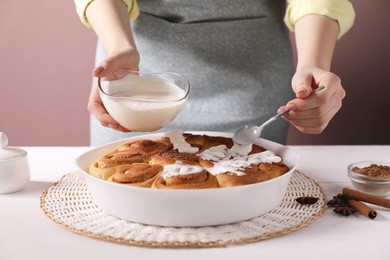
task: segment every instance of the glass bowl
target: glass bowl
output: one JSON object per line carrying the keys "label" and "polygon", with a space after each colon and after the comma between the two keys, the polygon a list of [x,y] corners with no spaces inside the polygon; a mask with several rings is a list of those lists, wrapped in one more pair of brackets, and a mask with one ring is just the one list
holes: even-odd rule
{"label": "glass bowl", "polygon": [[146,132],[158,130],[165,126],[175,118],[182,109],[187,100],[190,89],[189,83],[187,79],[179,74],[167,72],[139,72],[122,70],[115,74],[120,76],[116,79],[112,79],[108,80],[99,78],[98,83],[100,96],[107,111],[121,126],[131,131]]}
{"label": "glass bowl", "polygon": [[361,161],[350,164],[347,168],[348,175],[354,187],[360,191],[379,196],[385,197],[390,196],[390,162],[372,161]]}

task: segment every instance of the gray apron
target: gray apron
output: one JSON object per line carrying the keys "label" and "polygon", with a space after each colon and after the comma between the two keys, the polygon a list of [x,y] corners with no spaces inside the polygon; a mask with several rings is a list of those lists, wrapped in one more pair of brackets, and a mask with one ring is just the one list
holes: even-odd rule
{"label": "gray apron", "polygon": [[[191,87],[189,98],[184,108],[177,118],[159,132],[165,132],[171,129],[232,132],[247,124],[257,125],[274,115],[279,107],[294,97],[290,84],[293,73],[293,64],[291,48],[287,30],[283,22],[286,1],[277,0],[138,0],[140,15],[132,24],[135,40],[141,56],[140,71],[169,71],[181,74],[189,80]],[[91,122],[91,145],[99,145],[119,139],[144,133],[123,133],[103,127],[93,116]],[[285,143],[288,125],[282,118],[270,126],[263,133],[263,137],[279,143]],[[102,45],[98,42],[96,64],[106,57]]]}

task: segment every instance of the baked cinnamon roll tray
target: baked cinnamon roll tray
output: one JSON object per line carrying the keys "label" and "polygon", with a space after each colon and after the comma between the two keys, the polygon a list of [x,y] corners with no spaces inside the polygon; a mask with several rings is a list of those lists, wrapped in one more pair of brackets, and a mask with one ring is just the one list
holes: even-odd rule
{"label": "baked cinnamon roll tray", "polygon": [[[151,225],[181,227],[193,227],[219,225],[237,222],[254,218],[270,211],[280,205],[285,195],[291,177],[301,161],[301,156],[295,151],[287,147],[265,139],[258,139],[253,148],[257,147],[264,148],[272,154],[280,157],[283,166],[287,166],[285,172],[279,176],[257,180],[245,185],[229,179],[231,177],[218,174],[208,174],[206,187],[194,187],[187,189],[180,188],[170,189],[162,186],[176,184],[177,178],[171,178],[170,173],[177,171],[175,164],[185,163],[190,165],[190,171],[199,168],[198,164],[193,164],[184,158],[178,162],[167,162],[168,158],[161,158],[156,154],[147,160],[150,166],[138,165],[134,169],[145,170],[147,175],[159,168],[153,165],[163,165],[165,176],[159,175],[146,185],[153,188],[146,188],[144,184],[138,185],[130,185],[122,183],[126,175],[99,171],[111,162],[103,161],[103,166],[96,165],[99,158],[111,158],[113,151],[117,152],[122,149],[127,150],[126,146],[139,140],[158,140],[167,139],[164,134],[150,134],[124,139],[91,149],[77,158],[76,163],[88,186],[92,199],[100,209],[112,215],[125,220]],[[232,137],[232,133],[216,132],[186,132],[185,136],[193,138],[193,143],[197,142],[197,137],[207,136],[212,137],[222,137],[226,140]],[[204,169],[208,169],[208,163],[214,164],[209,157],[203,156],[200,160]],[[187,174],[178,178],[189,178],[195,174]],[[212,156],[219,156],[220,152],[218,149]],[[245,172],[249,177],[252,172]],[[213,184],[214,177],[217,184]],[[173,169],[164,170],[169,167]]]}

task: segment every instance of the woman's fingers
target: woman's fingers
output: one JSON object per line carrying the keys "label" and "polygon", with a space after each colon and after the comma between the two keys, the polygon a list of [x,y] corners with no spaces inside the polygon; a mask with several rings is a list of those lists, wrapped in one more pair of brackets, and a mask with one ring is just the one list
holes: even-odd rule
{"label": "woman's fingers", "polygon": [[134,48],[130,47],[118,51],[114,53],[112,53],[97,66],[92,70],[92,75],[94,76],[90,95],[88,105],[88,110],[103,126],[111,128],[118,131],[127,132],[131,132],[131,131],[123,127],[111,117],[105,108],[103,104],[98,90],[97,79],[101,78],[104,80],[112,80],[119,79],[127,75],[129,70],[137,71],[139,62],[139,52]]}
{"label": "woman's fingers", "polygon": [[[340,109],[342,105],[342,101],[345,96],[345,92],[341,85],[341,80],[337,75],[320,69],[311,69],[313,70],[297,72],[293,79],[293,90],[295,91],[297,98],[289,101],[287,105],[280,108],[278,111],[283,109],[290,108],[291,111],[282,117],[287,120],[300,131],[304,133],[315,134],[321,133],[326,128],[330,121]],[[312,92],[315,86],[326,86],[323,90],[316,92]],[[310,81],[310,90],[306,90]]]}
{"label": "woman's fingers", "polygon": [[341,103],[337,104],[339,105],[331,106],[329,110],[321,112],[316,109],[305,111],[290,111],[284,118],[292,124],[300,131],[304,133],[311,134],[318,134],[323,132],[328,125],[330,121],[341,107]]}
{"label": "woman's fingers", "polygon": [[93,87],[92,87],[88,103],[88,111],[99,121],[102,126],[108,127],[118,131],[127,132],[131,132],[131,131],[123,127],[118,123],[109,115],[104,106],[102,102],[98,91],[96,78],[94,78],[93,83]]}

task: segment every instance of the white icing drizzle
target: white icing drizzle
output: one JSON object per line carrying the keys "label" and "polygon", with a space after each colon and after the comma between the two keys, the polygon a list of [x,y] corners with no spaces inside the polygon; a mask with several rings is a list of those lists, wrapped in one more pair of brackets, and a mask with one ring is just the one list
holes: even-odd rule
{"label": "white icing drizzle", "polygon": [[244,145],[240,145],[234,144],[232,148],[230,149],[230,153],[232,153],[242,155],[247,155],[251,152],[252,148],[252,144]]}
{"label": "white icing drizzle", "polygon": [[233,146],[232,149],[228,149],[225,145],[219,145],[206,150],[199,154],[200,157],[206,160],[214,162],[214,167],[206,169],[212,174],[216,175],[227,172],[231,172],[236,174],[239,176],[245,175],[244,170],[246,168],[253,164],[266,163],[276,163],[281,161],[281,157],[277,156],[271,151],[266,151],[259,153],[248,155],[251,149],[249,151],[248,147],[238,147]]}
{"label": "white icing drizzle", "polygon": [[205,150],[201,153],[198,155],[203,159],[215,162],[215,161],[219,161],[227,157],[227,155],[229,152],[228,147],[227,149],[226,145],[217,145],[219,146],[214,146],[210,148]]}
{"label": "white icing drizzle", "polygon": [[174,149],[178,149],[179,152],[185,153],[189,153],[193,154],[199,151],[199,148],[195,147],[191,147],[191,145],[186,142],[184,137],[183,134],[184,133],[182,130],[176,129],[177,130],[173,130],[165,134],[165,136],[169,138],[174,147]]}
{"label": "white icing drizzle", "polygon": [[263,152],[248,155],[248,160],[251,164],[268,163],[277,163],[281,162],[281,157],[277,156],[271,151],[268,150]]}
{"label": "white icing drizzle", "polygon": [[241,166],[243,165],[234,165],[234,162],[232,161],[223,161],[219,162],[215,162],[213,167],[205,169],[213,175],[217,175],[223,173],[229,172],[234,173],[238,176],[242,176],[246,174],[242,171],[245,169]]}
{"label": "white icing drizzle", "polygon": [[197,173],[201,172],[204,168],[200,166],[195,165],[191,165],[185,164],[181,161],[176,161],[176,163],[174,164],[165,166],[163,171],[162,176],[164,180],[168,177],[172,177],[180,175],[184,175]]}
{"label": "white icing drizzle", "polygon": [[[244,145],[246,146],[234,145],[230,150],[224,145],[218,145],[205,150],[197,155],[206,160],[213,162],[214,166],[210,168],[206,168],[207,171],[214,175],[229,172],[237,174],[239,176],[245,175],[244,170],[246,168],[253,164],[257,165],[261,163],[277,163],[282,161],[281,157],[277,156],[271,151],[266,151],[249,155],[249,154],[252,149],[252,145]],[[190,174],[199,172],[203,170],[204,167],[184,164],[180,161],[178,161],[173,165],[164,166],[163,178],[180,175]],[[199,149],[195,147],[191,147],[185,140],[182,130],[177,129],[166,133],[165,136],[169,138],[175,149],[178,149],[179,152],[195,154]]]}

